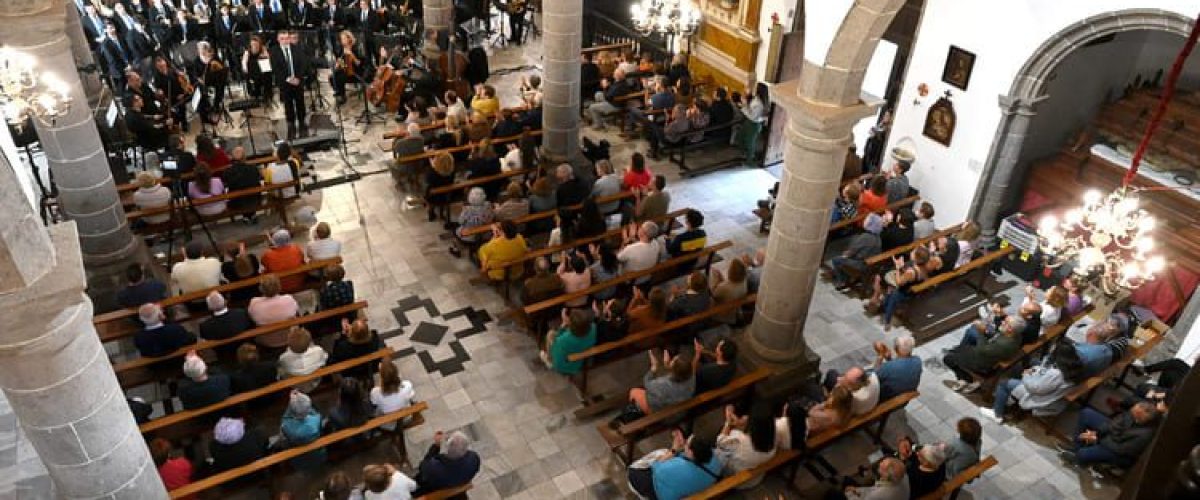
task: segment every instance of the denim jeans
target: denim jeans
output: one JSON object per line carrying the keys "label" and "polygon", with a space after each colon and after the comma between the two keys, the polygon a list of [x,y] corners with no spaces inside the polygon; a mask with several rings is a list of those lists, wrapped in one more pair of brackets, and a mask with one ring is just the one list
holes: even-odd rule
{"label": "denim jeans", "polygon": [[964,333],[959,345],[964,346],[968,345],[973,346],[978,345],[983,336],[981,332],[972,324],[965,329]]}
{"label": "denim jeans", "polygon": [[834,283],[837,285],[843,285],[851,278],[850,274],[843,269],[855,270],[857,275],[861,276],[866,273],[867,267],[864,261],[855,259],[851,259],[843,257],[833,257],[829,264],[833,271]]}
{"label": "denim jeans", "polygon": [[1005,411],[1009,401],[1011,394],[1015,388],[1021,384],[1020,379],[1012,378],[1003,381],[996,386],[994,393],[993,411],[997,417],[1003,417]]}
{"label": "denim jeans", "polygon": [[1099,463],[1127,467],[1131,464],[1131,460],[1097,444],[1086,445],[1079,440],[1078,436],[1087,430],[1100,430],[1108,427],[1110,418],[1099,412],[1089,407],[1084,407],[1080,413],[1075,436],[1072,437],[1077,447],[1076,452],[1077,462],[1081,465],[1087,465]]}
{"label": "denim jeans", "polygon": [[885,325],[890,325],[895,311],[901,302],[907,299],[907,297],[899,288],[885,295],[883,306],[883,316],[882,320]]}

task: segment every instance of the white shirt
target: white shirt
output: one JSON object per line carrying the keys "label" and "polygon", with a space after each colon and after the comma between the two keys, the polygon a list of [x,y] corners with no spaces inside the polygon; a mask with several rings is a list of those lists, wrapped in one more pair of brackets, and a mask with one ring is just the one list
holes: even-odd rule
{"label": "white shirt", "polygon": [[417,487],[417,483],[402,473],[398,471],[391,476],[390,484],[387,489],[380,493],[376,493],[369,490],[364,490],[364,500],[410,500],[412,497],[412,493]]}
{"label": "white shirt", "polygon": [[[377,386],[371,389],[369,393],[369,401],[375,406],[377,414],[381,415],[390,413],[401,410],[410,406],[415,395],[413,384],[406,380],[401,382],[400,388],[395,393],[387,394],[383,393],[381,387]],[[380,426],[385,429],[392,430],[395,428],[395,422]]]}
{"label": "white shirt", "polygon": [[209,257],[203,257],[198,259],[187,259],[174,265],[171,274],[172,288],[178,296],[195,291],[218,286],[221,278],[221,264],[219,260]]}
{"label": "white shirt", "polygon": [[315,239],[309,242],[306,248],[306,252],[309,261],[330,259],[339,256],[341,251],[341,242],[330,237],[323,239]]}
{"label": "white shirt", "polygon": [[296,353],[289,349],[280,355],[278,361],[278,367],[280,378],[285,378],[291,376],[300,376],[310,374],[325,365],[328,355],[324,349],[316,345],[310,345],[308,349],[302,353]]}
{"label": "white shirt", "polygon": [[[771,459],[775,453],[774,448],[764,452],[755,450],[749,435],[738,429],[732,429],[728,435],[718,437],[716,445],[719,451],[719,455],[725,457],[724,470],[728,475],[753,468]],[[739,486],[738,489],[744,489],[756,486],[762,480],[761,475]]]}
{"label": "white shirt", "polygon": [[504,156],[501,165],[502,171],[507,172],[515,170],[519,170],[524,168],[521,157],[520,150],[518,149],[512,149]]}
{"label": "white shirt", "polygon": [[868,384],[852,393],[851,410],[851,415],[862,415],[872,410],[878,403],[880,392],[880,385],[878,377],[874,372],[868,375]]}
{"label": "white shirt", "polygon": [[[276,162],[270,164],[267,168],[267,176],[272,184],[285,183],[295,180],[290,167],[288,163],[282,163]],[[282,197],[293,197],[297,195],[296,188],[288,188],[280,190]]]}

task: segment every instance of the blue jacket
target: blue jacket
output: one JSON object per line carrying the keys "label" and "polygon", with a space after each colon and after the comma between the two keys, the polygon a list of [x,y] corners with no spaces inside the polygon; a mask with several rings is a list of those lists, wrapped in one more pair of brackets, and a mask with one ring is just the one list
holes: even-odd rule
{"label": "blue jacket", "polygon": [[440,446],[433,444],[418,467],[417,480],[420,492],[425,492],[448,488],[470,483],[481,467],[481,458],[475,451],[468,450],[466,454],[457,459],[452,459],[445,455],[440,453]]}
{"label": "blue jacket", "polygon": [[1084,366],[1085,375],[1089,377],[1096,375],[1109,366],[1112,362],[1112,350],[1105,344],[1075,343],[1075,348],[1078,355]]}
{"label": "blue jacket", "polygon": [[656,496],[660,500],[678,500],[703,490],[715,483],[723,466],[720,460],[715,456],[701,469],[699,465],[682,456],[676,456],[667,460],[656,462],[651,465],[652,479]]}
{"label": "blue jacket", "polygon": [[[296,447],[305,445],[320,438],[323,419],[319,413],[312,411],[304,416],[296,416],[286,411],[281,420],[281,432],[286,442],[287,447]],[[311,469],[319,466],[325,462],[326,452],[324,448],[299,456],[291,461],[292,465],[301,469]]]}

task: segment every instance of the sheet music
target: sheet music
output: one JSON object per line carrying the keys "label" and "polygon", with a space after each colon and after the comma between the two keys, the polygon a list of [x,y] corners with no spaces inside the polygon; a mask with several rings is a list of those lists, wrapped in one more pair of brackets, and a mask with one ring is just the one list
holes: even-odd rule
{"label": "sheet music", "polygon": [[117,119],[119,115],[119,109],[115,103],[109,105],[105,116],[105,120],[110,128],[114,127]]}
{"label": "sheet music", "polygon": [[193,113],[197,112],[202,98],[202,91],[200,88],[196,88],[193,93],[190,100],[190,108]]}
{"label": "sheet music", "polygon": [[258,59],[258,64],[261,72],[268,73],[272,72],[270,61],[267,57]]}

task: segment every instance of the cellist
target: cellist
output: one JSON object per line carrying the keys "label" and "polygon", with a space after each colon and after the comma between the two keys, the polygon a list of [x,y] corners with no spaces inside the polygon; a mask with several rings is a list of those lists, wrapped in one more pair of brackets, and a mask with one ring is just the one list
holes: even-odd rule
{"label": "cellist", "polygon": [[331,74],[331,84],[335,93],[337,105],[341,105],[346,102],[345,89],[346,84],[352,81],[357,81],[363,86],[368,74],[367,60],[357,46],[355,36],[348,31],[341,31],[339,35],[339,47],[334,51],[335,61],[334,69]]}

